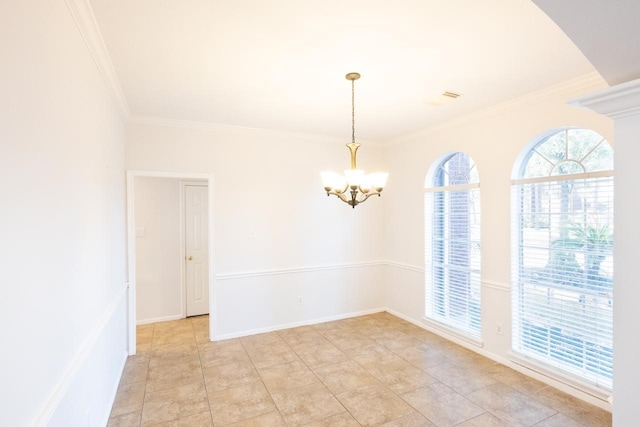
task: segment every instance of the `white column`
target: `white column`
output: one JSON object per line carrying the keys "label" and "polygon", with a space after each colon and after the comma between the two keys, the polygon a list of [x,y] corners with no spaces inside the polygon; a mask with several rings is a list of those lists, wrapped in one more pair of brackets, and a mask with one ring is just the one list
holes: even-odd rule
{"label": "white column", "polygon": [[615,194],[614,245],[614,309],[613,364],[614,368],[613,389],[613,427],[623,427],[636,425],[640,419],[640,405],[637,400],[640,395],[640,186],[640,80],[634,80],[581,98],[574,103],[612,118],[615,122],[614,160]]}

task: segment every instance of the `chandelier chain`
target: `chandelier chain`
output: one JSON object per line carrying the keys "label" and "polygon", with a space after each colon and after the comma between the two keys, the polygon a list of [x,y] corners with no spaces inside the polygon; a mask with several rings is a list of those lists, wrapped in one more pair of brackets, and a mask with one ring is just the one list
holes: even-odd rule
{"label": "chandelier chain", "polygon": [[352,88],[351,87],[352,97],[352,142],[355,143],[355,95],[354,86],[355,80],[351,80]]}

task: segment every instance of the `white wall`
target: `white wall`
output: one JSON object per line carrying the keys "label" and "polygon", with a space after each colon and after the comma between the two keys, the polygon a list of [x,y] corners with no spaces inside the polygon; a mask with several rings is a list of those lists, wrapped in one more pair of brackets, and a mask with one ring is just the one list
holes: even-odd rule
{"label": "white wall", "polygon": [[637,331],[635,326],[639,317],[638,313],[637,302],[640,297],[640,289],[637,285],[637,243],[640,238],[637,215],[640,204],[638,200],[639,189],[638,185],[636,160],[640,152],[637,142],[640,138],[640,78],[580,97],[575,103],[614,119],[616,141],[615,150],[615,237],[614,260],[615,277],[614,310],[614,340],[613,417],[613,426],[624,427],[637,424],[640,412],[637,402],[637,397],[640,390],[640,370],[637,365],[640,354],[640,348],[637,344]]}
{"label": "white wall", "polygon": [[[212,308],[215,335],[219,338],[233,336],[377,309],[384,307],[380,261],[384,248],[384,197],[374,198],[353,209],[333,196],[328,198],[321,187],[320,172],[329,169],[340,171],[349,168],[349,153],[344,142],[311,136],[219,126],[204,126],[174,123],[133,121],[127,124],[127,170],[214,174],[213,215],[214,241],[209,250],[213,250],[216,306]],[[382,169],[381,149],[364,142],[359,152],[359,165],[370,172]]]}
{"label": "white wall", "polygon": [[136,323],[147,323],[178,318],[184,315],[183,311],[181,245],[181,207],[180,202],[181,180],[170,178],[135,177],[134,184],[135,227],[144,229],[144,237],[136,236]]}
{"label": "white wall", "polygon": [[[613,124],[611,120],[590,111],[567,105],[566,101],[591,90],[575,82],[564,87],[558,87],[495,107],[435,129],[396,139],[386,151],[390,175],[386,197],[386,218],[388,222],[386,238],[386,258],[400,265],[388,266],[386,306],[394,312],[419,323],[424,316],[424,245],[425,238],[424,221],[424,183],[428,169],[439,157],[448,152],[463,151],[474,159],[480,175],[482,223],[482,335],[485,347],[475,349],[498,360],[508,361],[510,346],[510,182],[512,170],[518,154],[541,134],[551,129],[567,126],[578,126],[594,129],[613,143]],[[503,324],[503,333],[498,335],[496,328],[498,322]],[[591,89],[602,86],[596,82]]]}
{"label": "white wall", "polygon": [[[640,97],[636,96],[634,105],[637,114],[615,119],[616,144],[615,159],[616,164],[615,189],[616,216],[615,221],[616,230],[625,230],[615,234],[615,269],[614,320],[614,410],[613,418],[614,426],[621,427],[635,424],[640,417],[640,410],[637,397],[640,392],[640,371],[638,363],[640,359],[640,347],[637,342],[638,336],[637,326],[640,322],[638,303],[640,299],[640,286],[638,286],[638,255],[637,248],[640,241],[640,230],[638,219],[640,208],[640,189],[638,177],[637,160],[640,156]],[[636,93],[640,87],[640,81],[635,80]]]}
{"label": "white wall", "polygon": [[0,217],[0,314],[2,353],[0,367],[0,426],[19,426],[48,424],[54,426],[105,425],[126,354],[125,237],[124,124],[64,0],[35,0],[30,2],[0,1],[0,193],[2,197],[2,213]]}
{"label": "white wall", "polygon": [[640,414],[637,398],[640,388],[640,370],[637,365],[640,358],[640,347],[637,342],[638,308],[640,297],[637,268],[638,263],[637,248],[640,237],[640,229],[638,225],[638,214],[640,210],[639,191],[637,171],[637,160],[640,155],[640,115],[633,116],[616,120],[616,137],[620,142],[615,153],[616,171],[616,214],[615,225],[617,230],[625,230],[624,233],[616,233],[615,242],[616,293],[614,295],[614,410],[614,425],[622,427],[636,423]]}

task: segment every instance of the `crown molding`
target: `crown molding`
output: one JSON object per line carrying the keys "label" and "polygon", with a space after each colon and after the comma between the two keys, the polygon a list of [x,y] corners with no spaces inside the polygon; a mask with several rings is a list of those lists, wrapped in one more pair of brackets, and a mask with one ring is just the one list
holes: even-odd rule
{"label": "crown molding", "polygon": [[398,145],[405,143],[407,139],[434,134],[453,128],[462,126],[521,108],[529,106],[552,98],[574,96],[578,93],[583,93],[600,89],[606,86],[605,80],[596,72],[592,72],[567,81],[502,102],[494,105],[420,130],[395,137],[389,140],[384,144],[385,146]]}
{"label": "crown molding", "polygon": [[625,83],[601,90],[596,92],[576,99],[569,103],[579,107],[587,108],[611,118],[616,119],[640,114],[640,79],[636,79]]}
{"label": "crown molding", "polygon": [[[207,131],[232,131],[245,133],[249,132],[258,134],[265,133],[280,137],[299,139],[304,139],[308,142],[323,144],[330,144],[345,143],[346,139],[332,136],[287,131],[263,128],[248,127],[210,122],[172,119],[154,116],[134,115],[128,115],[127,124],[151,126],[158,126]],[[383,145],[376,141],[362,140],[358,140],[369,147],[382,147]]]}
{"label": "crown molding", "polygon": [[65,0],[68,8],[75,22],[78,29],[81,34],[99,72],[123,119],[126,120],[129,116],[129,107],[125,96],[112,63],[91,7],[88,0]]}

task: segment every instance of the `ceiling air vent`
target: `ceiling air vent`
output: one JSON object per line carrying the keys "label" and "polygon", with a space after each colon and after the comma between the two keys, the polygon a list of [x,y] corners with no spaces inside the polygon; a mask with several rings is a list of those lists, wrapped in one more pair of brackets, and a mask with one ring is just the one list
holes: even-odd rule
{"label": "ceiling air vent", "polygon": [[439,95],[434,97],[427,101],[428,106],[429,105],[436,106],[440,106],[453,100],[461,96],[462,95],[454,92],[446,91]]}
{"label": "ceiling air vent", "polygon": [[459,97],[461,95],[453,92],[445,91],[442,95],[442,96],[452,98],[454,99]]}

